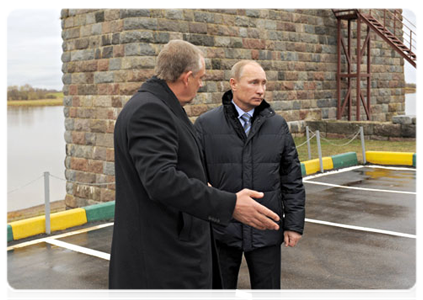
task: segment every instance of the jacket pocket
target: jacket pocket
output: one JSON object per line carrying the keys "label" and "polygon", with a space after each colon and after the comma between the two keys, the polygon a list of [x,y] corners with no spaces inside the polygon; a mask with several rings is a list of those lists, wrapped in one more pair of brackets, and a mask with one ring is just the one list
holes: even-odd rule
{"label": "jacket pocket", "polygon": [[189,241],[191,237],[192,221],[192,216],[189,215],[185,213],[181,212],[180,215],[180,219],[179,234],[178,238],[182,241]]}

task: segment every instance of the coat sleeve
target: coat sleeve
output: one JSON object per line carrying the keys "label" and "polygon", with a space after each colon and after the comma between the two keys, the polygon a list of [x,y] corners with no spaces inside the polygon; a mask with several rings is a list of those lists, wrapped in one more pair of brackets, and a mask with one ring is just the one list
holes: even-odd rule
{"label": "coat sleeve", "polygon": [[285,215],[284,222],[284,230],[294,231],[303,234],[305,218],[305,201],[306,195],[302,180],[301,166],[298,157],[298,155],[295,144],[286,122],[284,122],[284,137],[285,139],[284,148],[281,161],[281,190]]}
{"label": "coat sleeve", "polygon": [[133,115],[128,125],[128,146],[130,155],[140,178],[151,200],[159,202],[165,206],[169,206],[204,220],[226,225],[231,220],[237,195],[209,187],[199,179],[188,177],[184,171],[177,169],[178,157],[178,132],[170,111],[163,104],[148,102],[140,107]]}

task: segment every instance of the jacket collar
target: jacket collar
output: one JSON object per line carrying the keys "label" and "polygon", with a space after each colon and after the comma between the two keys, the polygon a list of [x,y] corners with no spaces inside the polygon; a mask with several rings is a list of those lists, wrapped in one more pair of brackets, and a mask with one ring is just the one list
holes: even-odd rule
{"label": "jacket collar", "polygon": [[[235,107],[231,101],[232,101],[233,97],[232,91],[230,90],[226,92],[225,92],[223,96],[222,97],[222,103],[226,112],[230,114],[232,116],[238,117],[239,115]],[[276,114],[275,113],[274,111],[268,103],[263,99],[262,103],[257,107],[255,109],[253,117],[253,121],[257,116],[265,117],[267,118],[272,116]]]}
{"label": "jacket collar", "polygon": [[266,119],[271,117],[275,115],[275,112],[264,99],[259,106],[255,108],[254,114],[252,120],[252,125],[250,133],[247,137],[238,119],[239,115],[234,105],[231,101],[233,97],[231,89],[224,94],[222,98],[222,102],[224,114],[228,121],[232,126],[239,137],[245,141],[247,144],[258,131]]}
{"label": "jacket collar", "polygon": [[155,95],[159,99],[165,103],[173,112],[177,116],[181,119],[191,128],[193,126],[186,113],[182,106],[181,106],[179,101],[167,84],[166,81],[160,79],[154,76],[148,80],[143,84],[139,90],[139,92],[148,92]]}
{"label": "jacket collar", "polygon": [[193,137],[197,145],[203,166],[205,167],[204,162],[204,157],[202,151],[200,151],[201,147],[201,144],[198,138],[196,131],[193,124],[189,119],[183,107],[181,106],[179,101],[167,84],[166,81],[160,79],[155,76],[153,76],[142,85],[138,92],[148,92],[154,95],[159,99],[164,102],[177,117],[183,121],[183,123]]}

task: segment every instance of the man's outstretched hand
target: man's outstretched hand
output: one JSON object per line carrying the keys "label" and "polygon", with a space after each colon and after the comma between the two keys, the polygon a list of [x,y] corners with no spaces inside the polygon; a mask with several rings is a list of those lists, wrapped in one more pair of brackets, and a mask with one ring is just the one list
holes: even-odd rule
{"label": "man's outstretched hand", "polygon": [[235,208],[233,213],[233,217],[237,220],[243,223],[251,226],[258,229],[263,230],[279,230],[279,225],[274,221],[279,221],[280,219],[278,215],[269,209],[255,201],[253,198],[261,198],[265,195],[263,193],[247,189],[244,189],[236,193],[237,197]]}

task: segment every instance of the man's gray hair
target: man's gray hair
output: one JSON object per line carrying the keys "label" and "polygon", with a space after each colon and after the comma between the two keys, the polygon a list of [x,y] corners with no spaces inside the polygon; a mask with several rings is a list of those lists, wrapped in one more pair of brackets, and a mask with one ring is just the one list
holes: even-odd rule
{"label": "man's gray hair", "polygon": [[167,43],[159,54],[157,60],[155,71],[156,76],[160,79],[171,82],[175,82],[179,78],[181,74],[187,71],[192,71],[194,75],[201,70],[202,66],[201,58],[203,57],[203,53],[197,47],[190,43],[182,40],[173,40]]}

